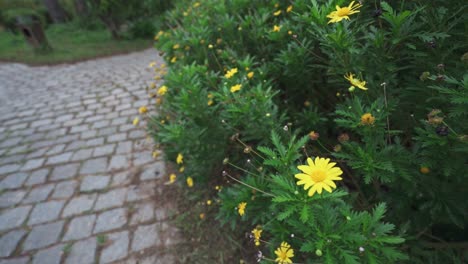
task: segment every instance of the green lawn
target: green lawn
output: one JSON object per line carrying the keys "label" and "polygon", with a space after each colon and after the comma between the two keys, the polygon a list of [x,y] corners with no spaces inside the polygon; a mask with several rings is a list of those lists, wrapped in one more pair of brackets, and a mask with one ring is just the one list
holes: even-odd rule
{"label": "green lawn", "polygon": [[78,28],[72,25],[53,25],[47,28],[46,35],[54,51],[44,54],[36,54],[31,47],[27,44],[22,35],[15,35],[11,33],[0,30],[0,61],[12,61],[21,62],[33,65],[50,64],[54,64],[79,61],[99,57],[145,49],[151,46],[151,40],[115,40],[111,39],[110,35],[106,30],[102,29],[91,31]]}

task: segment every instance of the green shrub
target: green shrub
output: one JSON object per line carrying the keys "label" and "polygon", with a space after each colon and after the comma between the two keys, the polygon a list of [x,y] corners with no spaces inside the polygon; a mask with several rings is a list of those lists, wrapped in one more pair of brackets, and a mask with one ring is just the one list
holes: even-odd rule
{"label": "green shrub", "polygon": [[[466,21],[462,18],[468,7],[459,1],[403,2],[397,4],[384,2],[354,4],[340,0],[317,1],[313,0],[284,1],[208,0],[203,2],[179,1],[166,18],[171,31],[156,34],[157,45],[170,65],[163,88],[157,86],[159,113],[149,122],[155,141],[164,146],[168,160],[174,161],[180,152],[180,182],[193,180],[198,191],[204,193],[207,185],[223,183],[218,219],[221,224],[228,224],[237,232],[250,232],[259,224],[262,229],[262,241],[257,248],[263,252],[263,261],[275,260],[275,252],[291,252],[289,248],[279,246],[284,240],[294,251],[293,261],[303,263],[461,263],[466,260],[466,214],[468,206],[464,201],[468,150],[468,73]],[[296,167],[305,163],[306,157],[330,158],[343,172],[335,191],[308,196],[296,175],[301,171]],[[338,22],[331,18],[336,6],[349,7],[357,12]]]}

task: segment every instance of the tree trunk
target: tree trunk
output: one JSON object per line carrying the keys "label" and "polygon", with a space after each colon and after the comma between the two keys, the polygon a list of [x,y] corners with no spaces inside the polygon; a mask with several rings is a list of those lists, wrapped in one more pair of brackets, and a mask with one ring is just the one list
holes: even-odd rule
{"label": "tree trunk", "polygon": [[68,17],[64,10],[60,5],[58,2],[58,0],[43,0],[43,2],[47,9],[49,14],[54,22],[55,23],[62,23],[67,21],[68,19]]}
{"label": "tree trunk", "polygon": [[74,4],[76,13],[78,16],[83,17],[87,16],[89,13],[88,6],[86,4],[85,0],[74,0]]}
{"label": "tree trunk", "polygon": [[120,39],[119,30],[119,28],[117,24],[110,16],[99,16],[99,17],[104,24],[111,33],[113,39]]}

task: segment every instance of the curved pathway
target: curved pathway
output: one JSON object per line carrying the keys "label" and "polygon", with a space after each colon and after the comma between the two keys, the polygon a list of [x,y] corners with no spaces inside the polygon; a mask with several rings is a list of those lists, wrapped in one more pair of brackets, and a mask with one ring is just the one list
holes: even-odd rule
{"label": "curved pathway", "polygon": [[170,225],[167,219],[172,209],[170,204],[157,203],[163,191],[160,183],[165,177],[165,164],[152,158],[151,142],[146,137],[143,121],[138,128],[132,125],[132,119],[138,115],[138,107],[150,104],[145,88],[154,76],[154,70],[147,68],[150,61],[162,62],[155,49],[74,64],[46,67],[31,67],[20,64],[0,64],[0,264],[73,264],[118,263],[134,264],[175,263],[174,259],[168,247],[180,240],[178,230]]}

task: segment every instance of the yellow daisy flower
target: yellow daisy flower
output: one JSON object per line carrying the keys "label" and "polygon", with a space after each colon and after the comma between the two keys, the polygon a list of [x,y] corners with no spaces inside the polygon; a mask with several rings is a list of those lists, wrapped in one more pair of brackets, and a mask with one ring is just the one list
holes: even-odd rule
{"label": "yellow daisy flower", "polygon": [[212,201],[211,200],[207,200],[206,203],[207,205],[211,205],[212,203]]}
{"label": "yellow daisy flower", "polygon": [[148,110],[146,106],[141,106],[139,109],[139,113],[142,114],[143,114],[148,112]]}
{"label": "yellow daisy flower", "polygon": [[424,166],[420,168],[420,172],[423,174],[427,174],[431,171],[430,170],[428,167]]}
{"label": "yellow daisy flower", "polygon": [[178,59],[174,56],[171,60],[170,62],[173,63],[175,63],[177,60]]}
{"label": "yellow daisy flower", "polygon": [[245,209],[247,205],[247,203],[246,202],[242,202],[238,204],[238,212],[240,216],[243,216],[245,213]]}
{"label": "yellow daisy flower", "polygon": [[240,90],[241,90],[242,86],[241,84],[239,84],[232,86],[230,89],[231,93],[234,93]]}
{"label": "yellow daisy flower", "polygon": [[213,100],[209,100],[207,103],[208,106],[210,106],[214,103]]}
{"label": "yellow daisy flower", "polygon": [[235,75],[238,71],[238,69],[236,68],[234,68],[228,71],[227,72],[225,75],[226,78],[228,79]]}
{"label": "yellow daisy flower", "polygon": [[275,253],[277,257],[275,260],[277,263],[282,264],[288,264],[293,263],[291,259],[293,256],[294,258],[294,251],[291,247],[287,242],[282,242],[280,246],[275,251]]}
{"label": "yellow daisy flower", "polygon": [[323,189],[331,193],[333,189],[337,187],[334,181],[341,180],[343,179],[339,176],[343,174],[342,170],[338,167],[334,167],[337,163],[331,162],[329,158],[324,158],[316,157],[314,162],[311,158],[307,158],[308,165],[301,165],[296,167],[303,172],[295,175],[298,180],[297,185],[304,185],[304,190],[310,189],[309,190],[307,195],[312,196],[317,192],[321,195]]}
{"label": "yellow daisy flower", "polygon": [[194,183],[192,177],[187,177],[186,182],[188,187],[191,188],[193,187]]}
{"label": "yellow daisy flower", "polygon": [[156,63],[157,62],[152,61],[154,62],[152,62],[147,66],[150,68],[151,68],[155,67]]}
{"label": "yellow daisy flower", "polygon": [[293,6],[291,5],[287,7],[286,12],[288,13],[292,11],[293,10]]}
{"label": "yellow daisy flower", "polygon": [[373,125],[375,121],[375,117],[370,113],[366,113],[361,116],[361,125]]}
{"label": "yellow daisy flower", "polygon": [[159,157],[160,156],[160,152],[158,151],[153,151],[152,153],[152,157],[155,158]]}
{"label": "yellow daisy flower", "polygon": [[183,155],[180,153],[179,153],[176,159],[176,163],[178,164],[182,164],[183,162]]}
{"label": "yellow daisy flower", "polygon": [[274,32],[279,32],[281,30],[281,26],[275,25],[274,24],[273,31]]}
{"label": "yellow daisy flower", "polygon": [[353,86],[357,87],[362,90],[367,90],[369,89],[365,87],[366,83],[366,81],[360,80],[356,78],[354,78],[354,74],[350,73],[347,73],[349,74],[344,76],[351,84]]}
{"label": "yellow daisy flower", "polygon": [[164,86],[160,87],[157,93],[158,93],[158,95],[162,96],[166,94],[168,90],[167,86],[163,85]]}
{"label": "yellow daisy flower", "polygon": [[181,168],[180,166],[179,172],[182,172],[180,173],[184,172],[185,168],[183,165]]}
{"label": "yellow daisy flower", "polygon": [[139,118],[137,116],[135,119],[134,117],[133,124],[135,126],[137,126],[139,122]]}
{"label": "yellow daisy flower", "polygon": [[332,23],[336,23],[339,22],[344,19],[350,20],[348,15],[354,14],[359,12],[361,11],[357,10],[358,8],[362,7],[362,5],[358,3],[354,6],[355,1],[352,1],[349,6],[345,7],[342,8],[337,5],[336,7],[336,11],[331,12],[327,17],[331,19],[328,23],[328,24]]}
{"label": "yellow daisy flower", "polygon": [[173,49],[175,50],[180,48],[180,45],[179,44],[175,44],[174,46],[173,44]]}
{"label": "yellow daisy flower", "polygon": [[279,16],[282,12],[283,11],[279,10],[275,12],[274,11],[274,16]]}
{"label": "yellow daisy flower", "polygon": [[260,242],[261,234],[263,230],[261,230],[261,229],[257,227],[258,228],[253,229],[251,232],[254,238],[255,245],[258,246],[260,245]]}
{"label": "yellow daisy flower", "polygon": [[253,78],[254,74],[254,72],[249,72],[247,75],[247,76],[249,79]]}
{"label": "yellow daisy flower", "polygon": [[170,185],[171,184],[175,182],[177,178],[176,174],[172,173],[171,175],[170,173],[169,180]]}

